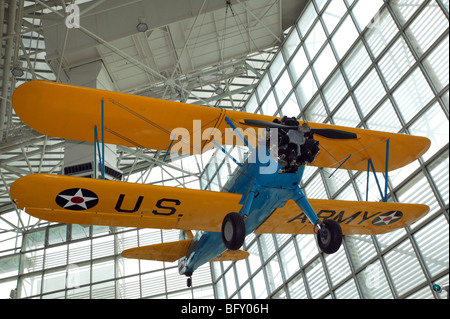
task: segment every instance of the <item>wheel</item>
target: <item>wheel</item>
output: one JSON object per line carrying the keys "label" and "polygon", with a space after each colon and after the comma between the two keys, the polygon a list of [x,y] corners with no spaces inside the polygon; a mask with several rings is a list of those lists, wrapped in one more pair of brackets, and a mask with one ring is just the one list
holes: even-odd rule
{"label": "wheel", "polygon": [[321,229],[316,235],[318,242],[321,251],[327,254],[332,254],[336,252],[340,248],[342,241],[342,230],[339,224],[335,220],[325,219],[320,225]]}
{"label": "wheel", "polygon": [[189,277],[187,279],[187,287],[189,287],[189,289],[192,285],[192,279],[193,278]]}
{"label": "wheel", "polygon": [[232,250],[237,250],[243,245],[245,238],[245,224],[243,218],[237,213],[233,212],[226,215],[223,221],[222,226],[222,238],[223,242],[227,249]]}

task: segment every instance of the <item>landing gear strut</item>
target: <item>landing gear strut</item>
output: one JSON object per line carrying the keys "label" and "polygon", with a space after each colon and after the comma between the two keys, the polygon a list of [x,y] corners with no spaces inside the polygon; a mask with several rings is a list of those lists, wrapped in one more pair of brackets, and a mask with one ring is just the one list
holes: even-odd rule
{"label": "landing gear strut", "polygon": [[342,230],[339,224],[335,221],[330,219],[326,219],[321,223],[319,225],[319,230],[316,235],[319,246],[322,252],[328,254],[332,254],[336,252],[340,248],[342,241]]}

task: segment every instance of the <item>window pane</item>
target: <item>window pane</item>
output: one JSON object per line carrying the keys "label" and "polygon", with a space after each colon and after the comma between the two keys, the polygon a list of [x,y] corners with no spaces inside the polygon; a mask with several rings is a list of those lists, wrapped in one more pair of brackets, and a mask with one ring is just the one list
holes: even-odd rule
{"label": "window pane", "polygon": [[343,64],[344,70],[346,75],[352,86],[355,84],[370,65],[371,61],[369,56],[363,44],[359,42],[355,47],[350,54],[345,60]]}
{"label": "window pane", "polygon": [[333,285],[337,285],[347,276],[351,273],[351,271],[345,251],[342,246],[336,253],[330,255],[326,255],[325,259],[326,263],[331,279]]}
{"label": "window pane", "polygon": [[67,225],[65,225],[61,226],[53,227],[49,229],[48,238],[48,244],[51,245],[53,244],[65,242],[67,239]]}
{"label": "window pane", "polygon": [[263,103],[260,110],[260,113],[266,115],[274,115],[277,111],[277,104],[275,100],[275,98],[273,94],[273,91],[270,91],[270,93]]}
{"label": "window pane", "polygon": [[358,36],[358,32],[350,16],[348,15],[337,31],[335,35],[333,36],[332,41],[337,52],[339,59],[342,59],[345,54],[357,38]]}
{"label": "window pane", "polygon": [[414,45],[414,48],[419,55],[419,56],[428,50],[428,49],[436,40],[448,27],[449,22],[440,8],[435,1],[431,1],[426,7],[412,23],[406,31],[408,36]]}
{"label": "window pane", "polygon": [[440,216],[428,225],[417,232],[414,236],[422,256],[432,277],[449,268],[449,226],[447,221],[444,216]]}
{"label": "window pane", "polygon": [[346,236],[347,247],[349,248],[349,254],[355,269],[359,269],[362,266],[369,260],[376,255],[376,251],[374,247],[372,239],[369,235],[359,235],[355,236]]}
{"label": "window pane", "polygon": [[317,90],[317,87],[312,74],[311,70],[309,70],[299,84],[297,88],[298,95],[302,106],[306,105],[313,95]]}
{"label": "window pane", "polygon": [[25,240],[24,244],[25,250],[31,250],[39,248],[44,247],[45,243],[45,237],[46,231],[44,230],[40,230],[42,231],[38,231],[30,233],[25,234]]}
{"label": "window pane", "polygon": [[388,10],[384,9],[379,16],[378,24],[366,32],[365,38],[375,58],[377,57],[397,33],[398,29]]}
{"label": "window pane", "polygon": [[388,269],[397,291],[400,296],[406,293],[425,281],[425,277],[409,240],[405,241],[386,254],[384,258]]}
{"label": "window pane", "polygon": [[449,143],[449,122],[447,118],[442,110],[436,102],[421,116],[417,120],[410,128],[410,132],[414,135],[425,136],[431,140],[431,145],[429,149],[423,156],[424,160],[428,159],[444,146]]}
{"label": "window pane", "polygon": [[345,5],[343,1],[341,0],[336,0],[334,1],[330,1],[330,2],[322,16],[323,20],[328,32],[328,34],[331,34],[336,26],[347,10]]}
{"label": "window pane", "polygon": [[391,5],[397,17],[402,24],[405,24],[418,8],[423,2],[423,0],[395,0],[390,2]]}
{"label": "window pane", "polygon": [[327,115],[321,98],[318,96],[309,106],[307,110],[305,112],[305,117],[306,121],[323,123],[325,120]]}
{"label": "window pane", "polygon": [[442,155],[431,163],[428,168],[433,180],[444,203],[448,203],[449,201],[449,159],[449,150],[447,149]]}
{"label": "window pane", "polygon": [[363,295],[365,299],[389,299],[393,298],[392,294],[390,289],[384,272],[379,261],[377,261],[367,266],[362,272],[360,272],[357,276]]}
{"label": "window pane", "polygon": [[257,91],[258,95],[260,101],[262,101],[265,96],[269,90],[270,88],[270,82],[269,77],[267,72],[262,79],[257,87]]}
{"label": "window pane", "polygon": [[332,75],[332,77],[326,85],[324,89],[324,95],[328,105],[330,112],[332,112],[341,101],[347,92],[348,90],[343,77],[339,69]]}
{"label": "window pane", "polygon": [[249,113],[253,113],[256,109],[258,105],[257,99],[256,98],[256,94],[254,93],[249,99],[246,104],[245,111]]}
{"label": "window pane", "polygon": [[262,234],[259,238],[261,245],[261,247],[263,259],[265,261],[271,257],[275,252],[275,244],[273,239],[272,234]]}
{"label": "window pane", "polygon": [[44,293],[57,290],[64,289],[66,285],[66,273],[65,268],[64,270],[60,270],[48,272],[45,273],[43,283],[43,288],[42,292]]}
{"label": "window pane", "polygon": [[317,22],[308,36],[304,42],[310,59],[313,59],[321,47],[324,43],[326,39],[326,36],[321,24],[319,20]]}
{"label": "window pane", "polygon": [[293,78],[293,82],[295,83],[300,77],[306,69],[308,65],[308,61],[304,50],[301,46],[292,60],[289,65],[289,69]]}
{"label": "window pane", "polygon": [[357,127],[360,122],[360,119],[355,107],[352,99],[349,97],[344,103],[336,112],[333,117],[334,123],[334,124],[343,126],[352,127]]}
{"label": "window pane", "polygon": [[316,244],[315,239],[310,235],[298,235],[294,238],[296,238],[301,257],[301,261],[303,265],[307,264],[309,261],[319,253]]}
{"label": "window pane", "polygon": [[391,89],[397,82],[415,62],[415,61],[408,47],[404,40],[400,37],[383,57],[379,63],[380,68],[387,83]]}
{"label": "window pane", "polygon": [[299,116],[300,110],[299,104],[296,97],[294,93],[292,93],[286,101],[282,109],[282,114],[280,115],[285,115],[290,117],[294,116],[295,117]]}
{"label": "window pane", "polygon": [[437,89],[442,90],[445,86],[449,84],[449,59],[448,55],[449,49],[449,37],[445,37],[441,42],[431,53],[425,60],[423,64]]}
{"label": "window pane", "polygon": [[280,252],[281,263],[286,278],[288,278],[293,275],[296,271],[298,271],[300,267],[293,241],[290,241]]}
{"label": "window pane", "polygon": [[297,30],[294,25],[293,29],[286,40],[286,41],[283,47],[283,51],[287,60],[289,59],[292,54],[296,49],[300,42],[300,41]]}
{"label": "window pane", "polygon": [[275,91],[277,95],[278,100],[280,104],[283,103],[283,102],[292,88],[292,85],[290,80],[289,75],[287,70],[285,70],[279,79],[276,85],[275,86]]}
{"label": "window pane", "polygon": [[356,88],[355,93],[356,98],[363,114],[363,115],[367,115],[373,108],[381,99],[385,95],[385,91],[380,80],[376,71],[372,70],[366,77],[360,85]]}
{"label": "window pane", "polygon": [[391,100],[386,100],[375,113],[371,116],[367,122],[369,129],[374,130],[397,133],[402,129],[401,124],[390,101]]}
{"label": "window pane", "polygon": [[249,253],[248,261],[250,266],[250,270],[252,274],[253,273],[261,266],[261,262],[260,251],[258,248],[257,241],[255,241],[247,250]]}
{"label": "window pane", "polygon": [[313,66],[319,82],[319,85],[322,85],[328,76],[336,65],[336,60],[330,46],[326,45],[324,49],[320,54],[315,62]]}
{"label": "window pane", "polygon": [[263,271],[262,270],[258,272],[252,280],[253,285],[255,293],[255,298],[258,299],[266,298],[267,296],[267,292],[264,275]]}
{"label": "window pane", "polygon": [[314,7],[313,2],[310,2],[307,7],[303,12],[301,17],[298,23],[299,28],[302,35],[304,37],[307,32],[309,28],[312,24],[317,16],[317,14]]}
{"label": "window pane", "polygon": [[299,274],[292,280],[288,283],[288,289],[290,293],[290,297],[293,299],[306,299],[308,298],[305,287],[303,279],[302,274]]}
{"label": "window pane", "polygon": [[428,181],[422,172],[421,172],[407,183],[397,192],[397,196],[400,202],[407,203],[413,203],[424,204],[430,206],[430,212],[424,217],[418,221],[412,224],[411,228],[414,228],[420,225],[432,216],[433,212],[440,208],[433,193],[431,189]]}
{"label": "window pane", "polygon": [[394,93],[393,96],[396,102],[399,107],[403,117],[406,122],[407,122],[423,108],[430,100],[433,96],[432,92],[427,83],[421,71],[417,68],[401,85]]}
{"label": "window pane", "polygon": [[355,280],[351,279],[350,280],[340,287],[335,291],[336,298],[341,299],[358,299],[360,298],[354,281]]}
{"label": "window pane", "polygon": [[227,296],[230,297],[236,290],[236,283],[234,271],[233,267],[231,267],[225,274],[225,280],[226,284]]}
{"label": "window pane", "polygon": [[367,26],[370,28],[376,27],[377,22],[379,18],[379,9],[383,4],[383,0],[370,0],[372,1],[359,0],[352,10],[356,20],[358,26],[361,31]]}
{"label": "window pane", "polygon": [[271,75],[273,81],[277,78],[281,71],[284,65],[284,62],[283,57],[281,53],[278,53],[271,64],[269,71]]}
{"label": "window pane", "polygon": [[265,268],[268,280],[270,292],[272,292],[282,284],[282,279],[281,272],[277,256],[275,256],[275,257],[271,259]]}
{"label": "window pane", "polygon": [[316,259],[311,265],[306,268],[305,272],[309,287],[311,291],[312,297],[314,299],[319,297],[328,291],[329,289],[322,264],[320,259]]}

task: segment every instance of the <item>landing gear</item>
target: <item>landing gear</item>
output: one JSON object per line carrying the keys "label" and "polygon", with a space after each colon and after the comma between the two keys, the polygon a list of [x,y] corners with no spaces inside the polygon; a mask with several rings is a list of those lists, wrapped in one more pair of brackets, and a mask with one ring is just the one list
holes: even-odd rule
{"label": "landing gear", "polygon": [[316,235],[319,246],[322,252],[328,254],[332,254],[336,252],[340,248],[342,241],[342,230],[339,224],[335,220],[327,219],[320,223],[320,228]]}
{"label": "landing gear", "polygon": [[237,250],[243,245],[245,238],[245,224],[242,216],[237,213],[233,212],[226,215],[223,221],[222,228],[222,238],[223,242],[227,249],[232,250]]}
{"label": "landing gear", "polygon": [[186,272],[185,274],[188,278],[187,279],[187,286],[189,289],[192,285],[192,277],[193,273],[191,270],[190,272]]}

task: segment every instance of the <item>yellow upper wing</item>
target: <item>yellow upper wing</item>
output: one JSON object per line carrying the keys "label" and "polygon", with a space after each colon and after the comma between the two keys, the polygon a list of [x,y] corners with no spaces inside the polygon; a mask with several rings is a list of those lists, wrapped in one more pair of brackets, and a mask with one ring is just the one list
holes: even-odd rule
{"label": "yellow upper wing", "polygon": [[[320,220],[327,219],[332,219],[338,222],[342,229],[343,235],[368,234],[374,235],[392,231],[399,228],[403,228],[410,225],[428,213],[429,209],[428,205],[384,202],[362,202],[333,200],[309,199],[310,203]],[[272,215],[255,230],[255,233],[278,233],[301,234],[314,234],[314,228],[307,218],[294,201],[290,200],[285,206],[274,211]]]}
{"label": "yellow upper wing", "polygon": [[34,217],[54,222],[91,225],[96,225],[149,228],[195,230],[212,231],[220,232],[224,216],[230,212],[239,212],[241,195],[229,193],[207,191],[121,182],[55,175],[41,174],[35,174],[22,177],[13,183],[10,190],[11,197],[18,207]]}
{"label": "yellow upper wing", "polygon": [[[185,134],[179,134],[172,146],[171,150],[197,154],[207,150],[206,146],[211,145],[210,141],[214,136],[210,128],[217,129],[221,136],[222,144],[243,144],[230,131],[226,132],[227,124],[224,117],[227,117],[238,127],[245,131],[248,127],[243,124],[245,119],[254,119],[273,122],[274,117],[182,103],[95,89],[74,86],[43,81],[31,81],[18,87],[13,94],[12,101],[16,114],[27,124],[41,133],[52,136],[77,140],[94,141],[94,127],[102,128],[102,99],[104,104],[105,143],[162,150],[168,150],[174,137],[174,129],[182,128],[176,132]],[[315,135],[320,144],[320,152],[312,166],[337,168],[342,164],[342,168],[363,171],[367,170],[367,160],[372,159],[376,171],[381,172],[386,168],[386,141],[390,141],[388,170],[393,170],[404,166],[419,158],[430,146],[429,138],[352,128],[316,123],[308,123],[313,128],[334,128],[358,134],[358,139],[342,140],[330,139]],[[248,130],[247,137],[251,140],[255,135]]]}

